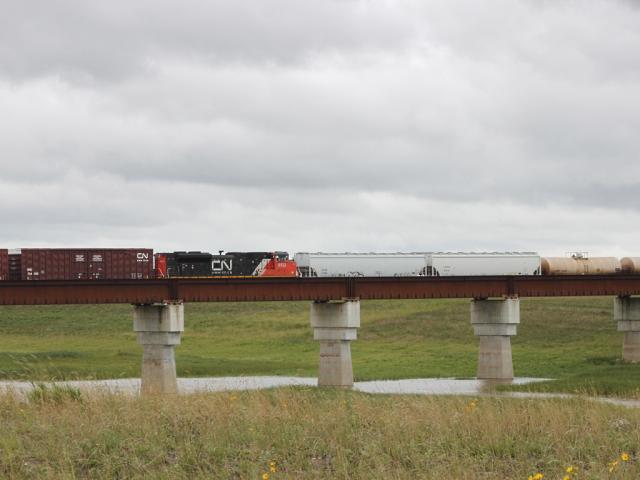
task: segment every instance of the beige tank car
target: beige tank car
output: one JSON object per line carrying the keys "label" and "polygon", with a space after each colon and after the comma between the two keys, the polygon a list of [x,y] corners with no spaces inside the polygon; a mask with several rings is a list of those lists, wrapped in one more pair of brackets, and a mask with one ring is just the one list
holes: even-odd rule
{"label": "beige tank car", "polygon": [[[616,257],[593,257],[589,258],[583,257],[545,257],[541,259],[542,275],[599,275],[619,273],[621,270],[621,263]],[[640,262],[636,264],[640,267]]]}
{"label": "beige tank car", "polygon": [[621,259],[621,266],[622,272],[627,273],[640,273],[640,257],[625,257]]}

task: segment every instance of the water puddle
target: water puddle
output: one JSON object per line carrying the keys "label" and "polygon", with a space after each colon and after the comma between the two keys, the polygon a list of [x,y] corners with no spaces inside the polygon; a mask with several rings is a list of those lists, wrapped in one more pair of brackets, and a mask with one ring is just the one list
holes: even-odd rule
{"label": "water puddle", "polygon": [[[267,376],[251,377],[218,377],[178,378],[178,388],[181,393],[232,391],[252,390],[288,386],[317,386],[317,378],[306,377]],[[120,393],[138,394],[141,384],[140,379],[112,379],[106,380],[61,381],[54,384],[62,387],[67,386],[84,390],[93,390]],[[0,381],[0,392],[7,391],[23,394],[31,390],[37,385],[43,384],[49,386],[53,383],[44,382]]]}
{"label": "water puddle", "polygon": [[509,381],[444,378],[413,379],[358,382],[354,385],[354,389],[360,391],[368,393],[403,394],[442,395],[478,395],[491,393],[495,392],[495,386],[507,384],[519,385],[548,380],[543,378],[530,378],[522,377]]}
{"label": "water puddle", "polygon": [[[508,382],[471,379],[439,378],[371,381],[354,383],[354,390],[367,393],[378,394],[450,395],[479,396],[489,396],[511,398],[542,399],[567,399],[578,398],[633,408],[640,408],[640,400],[598,397],[556,393],[522,392],[497,392],[494,387],[505,384],[520,385],[548,380],[543,378],[532,378],[520,377]],[[246,377],[221,377],[181,378],[177,380],[180,393],[214,392],[254,390],[288,386],[317,386],[317,378],[311,377],[263,376],[248,376]],[[72,387],[85,391],[98,391],[129,394],[137,394],[140,389],[140,379],[113,379],[107,380],[65,381],[55,382],[55,385]],[[0,381],[0,392],[12,392],[19,395],[25,395],[37,385],[42,384],[52,387],[52,383],[42,382]]]}
{"label": "water puddle", "polygon": [[633,408],[640,408],[640,400],[617,398],[609,397],[591,396],[571,394],[536,392],[500,392],[495,396],[502,396],[512,398],[539,399],[585,399],[602,403]]}

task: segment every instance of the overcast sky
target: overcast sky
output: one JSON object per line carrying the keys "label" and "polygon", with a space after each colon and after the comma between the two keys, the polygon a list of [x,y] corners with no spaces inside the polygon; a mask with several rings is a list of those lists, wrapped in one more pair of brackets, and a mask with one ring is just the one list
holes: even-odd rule
{"label": "overcast sky", "polygon": [[526,250],[552,255],[578,250],[610,255],[640,255],[640,5],[632,1],[503,1],[200,0],[174,1],[0,0],[0,246],[87,246],[152,247],[156,249],[335,251]]}

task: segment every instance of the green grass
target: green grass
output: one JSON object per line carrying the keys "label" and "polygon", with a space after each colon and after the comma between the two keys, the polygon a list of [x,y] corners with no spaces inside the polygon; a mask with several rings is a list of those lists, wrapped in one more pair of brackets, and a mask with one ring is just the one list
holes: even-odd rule
{"label": "green grass", "polygon": [[640,474],[640,410],[577,400],[526,400],[484,398],[371,395],[330,389],[292,388],[261,391],[144,398],[131,396],[83,394],[67,389],[42,389],[24,400],[0,394],[0,478],[15,479],[49,478],[260,479],[267,472],[269,480],[296,479],[524,479],[539,473],[546,479],[562,479],[569,466],[577,472],[571,479],[637,479]]}
{"label": "green grass", "polygon": [[[132,329],[132,307],[125,305],[0,307],[0,378],[38,380],[92,378],[119,378],[139,376],[141,352]],[[640,366],[621,363],[622,338],[612,318],[612,299],[607,297],[521,299],[521,322],[517,336],[512,339],[514,368],[517,376],[554,378],[552,382],[523,387],[532,390],[581,392],[613,395],[640,396]],[[186,304],[185,309],[185,332],[176,353],[179,376],[274,375],[294,375],[313,376],[317,375],[318,345],[312,338],[308,302]],[[475,375],[478,342],[469,323],[469,300],[417,300],[413,301],[362,301],[362,325],[352,346],[355,380],[433,377],[471,377]]]}

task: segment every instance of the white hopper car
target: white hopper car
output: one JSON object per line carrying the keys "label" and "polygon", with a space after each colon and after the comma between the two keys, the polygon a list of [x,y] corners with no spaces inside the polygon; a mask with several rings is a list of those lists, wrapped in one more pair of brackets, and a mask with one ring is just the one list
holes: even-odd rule
{"label": "white hopper car", "polygon": [[481,253],[461,253],[432,253],[426,255],[426,276],[471,276],[494,275],[541,275],[541,257],[535,252],[503,252]]}
{"label": "white hopper car", "polygon": [[294,254],[294,260],[297,264],[300,276],[307,277],[330,277],[363,276],[369,277],[382,276],[413,276],[424,275],[426,270],[425,253],[421,252],[417,253],[329,253],[318,252],[314,253],[303,252]]}
{"label": "white hopper car", "polygon": [[525,252],[483,253],[443,253],[425,252],[403,253],[313,253],[301,252],[294,255],[300,275],[304,277],[387,276],[462,276],[485,275],[537,275],[541,273],[540,267],[541,259],[537,253]]}

